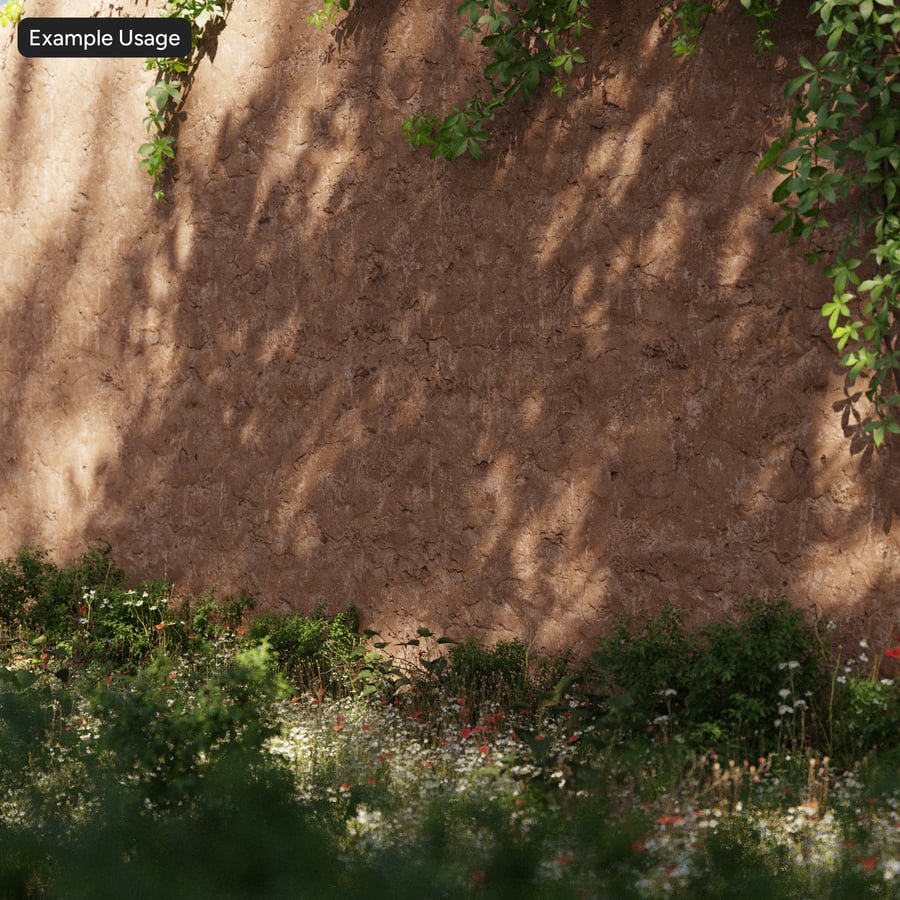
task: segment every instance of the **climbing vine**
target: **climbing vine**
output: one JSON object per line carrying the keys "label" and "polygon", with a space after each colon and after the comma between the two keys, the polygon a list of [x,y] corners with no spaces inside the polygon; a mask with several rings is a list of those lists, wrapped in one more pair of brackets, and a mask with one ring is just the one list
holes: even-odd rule
{"label": "climbing vine", "polygon": [[165,7],[165,16],[169,18],[186,18],[191,24],[192,48],[189,56],[178,58],[151,58],[146,60],[146,68],[157,72],[156,81],[147,91],[147,114],[144,120],[149,139],[137,149],[141,157],[140,166],[153,180],[156,187],[152,195],[158,202],[165,199],[164,183],[171,163],[175,156],[175,141],[174,128],[176,117],[195,69],[203,55],[202,42],[209,31],[223,23],[230,3],[226,0],[168,0]]}
{"label": "climbing vine", "polygon": [[[802,73],[788,83],[785,95],[795,99],[789,126],[759,162],[758,172],[771,167],[784,177],[771,196],[784,214],[773,230],[787,232],[791,241],[809,241],[816,232],[827,231],[830,248],[805,254],[810,262],[826,261],[825,273],[833,282],[833,297],[821,307],[852,383],[861,375],[870,379],[866,395],[873,405],[876,419],[864,425],[879,448],[888,433],[900,433],[900,148],[900,13],[894,0],[813,0],[808,15],[819,20],[817,35],[825,40],[826,53],[815,63],[800,57]],[[432,157],[456,158],[466,153],[478,159],[490,135],[485,126],[518,93],[527,102],[546,76],[554,78],[553,93],[564,93],[564,80],[584,58],[575,42],[588,27],[586,0],[463,0],[456,13],[468,21],[461,34],[491,51],[484,73],[489,95],[477,94],[442,119],[424,110],[406,119],[401,129],[412,147],[429,147]],[[728,0],[669,0],[662,12],[662,23],[671,28],[673,54],[684,57],[696,56],[708,18],[724,8]],[[743,13],[755,20],[755,48],[762,53],[775,47],[773,31],[783,0],[739,0]],[[334,24],[339,13],[349,11],[353,0],[324,0],[324,6],[309,18],[318,27]]]}
{"label": "climbing vine", "polygon": [[465,0],[456,13],[467,21],[461,33],[468,41],[478,39],[481,45],[490,50],[490,60],[483,71],[489,94],[488,99],[477,93],[442,119],[424,110],[410,117],[403,124],[403,134],[412,147],[429,147],[431,157],[456,158],[467,152],[476,159],[482,156],[482,144],[491,137],[485,126],[493,120],[496,112],[519,93],[527,104],[545,77],[553,77],[552,92],[560,97],[565,93],[564,77],[572,76],[575,65],[586,62],[575,42],[590,25],[586,18],[587,0],[537,0],[503,3],[492,0]]}
{"label": "climbing vine", "polygon": [[[467,153],[477,160],[483,156],[482,145],[491,138],[487,127],[499,110],[519,94],[527,104],[543,80],[552,76],[554,94],[561,97],[566,89],[564,79],[572,76],[575,65],[586,62],[575,42],[590,26],[586,16],[587,0],[517,0],[513,2],[498,0],[463,0],[456,13],[466,21],[460,35],[471,41],[478,40],[481,46],[490,51],[490,60],[483,69],[488,96],[477,93],[442,119],[424,110],[406,119],[402,125],[403,135],[411,146],[429,148],[431,157],[456,158]],[[338,14],[350,8],[351,0],[325,0],[323,7],[308,18],[317,28],[333,24]]]}
{"label": "climbing vine", "polygon": [[824,272],[833,282],[833,297],[821,307],[848,372],[851,384],[861,375],[870,378],[866,396],[874,404],[875,420],[864,425],[879,448],[888,433],[900,433],[900,350],[897,327],[900,310],[900,92],[900,13],[893,0],[814,0],[810,12],[820,18],[817,34],[825,39],[826,53],[815,63],[801,56],[802,73],[786,84],[786,95],[796,98],[788,128],[772,145],[759,164],[758,171],[771,167],[784,176],[772,196],[784,214],[773,230],[786,232],[791,240],[809,241],[817,231],[827,230],[834,247],[807,255],[811,262],[829,256]]}
{"label": "climbing vine", "polygon": [[350,8],[352,0],[323,0],[323,7],[310,15],[308,21],[316,27],[321,29],[327,25],[333,25],[337,17],[341,11],[347,12]]}
{"label": "climbing vine", "polygon": [[[868,378],[867,394],[876,416],[864,426],[880,448],[888,433],[900,433],[900,92],[900,16],[895,0],[813,0],[809,11],[827,51],[816,62],[800,57],[801,72],[786,85],[786,95],[794,100],[789,125],[760,161],[758,171],[772,168],[783,177],[771,196],[784,215],[773,228],[795,241],[810,242],[817,233],[824,248],[805,254],[810,263],[825,260],[825,274],[833,281],[833,295],[821,308],[852,384],[861,376]],[[552,93],[561,96],[576,66],[585,62],[577,41],[588,28],[587,0],[463,0],[456,12],[465,22],[461,35],[490,51],[483,73],[488,88],[442,118],[423,110],[404,120],[401,130],[412,147],[428,147],[433,158],[480,157],[496,113],[518,94],[527,103],[545,79],[553,79]],[[164,199],[163,183],[175,154],[175,122],[208,35],[223,23],[231,0],[167,0],[164,15],[189,19],[192,31],[192,49],[189,57],[147,59],[147,68],[157,72],[155,84],[147,90],[147,141],[139,147],[140,165],[154,181],[156,200]],[[725,7],[727,0],[668,0],[662,21],[673,29],[672,53],[685,57],[695,56],[708,18]],[[774,47],[773,28],[783,0],[739,0],[742,11],[756,22],[755,46],[762,52]],[[340,13],[350,13],[354,0],[322,0],[323,6],[309,18],[317,28],[335,24]],[[21,0],[0,4],[0,25],[15,24],[25,12]]]}
{"label": "climbing vine", "polygon": [[[665,25],[671,25],[673,30],[672,47],[675,56],[692,57],[696,55],[699,49],[699,39],[710,16],[720,11],[728,0],[671,0],[664,9],[661,19]],[[760,53],[775,47],[772,37],[772,28],[779,12],[782,0],[739,0],[743,13],[754,19],[757,29],[754,45]]]}

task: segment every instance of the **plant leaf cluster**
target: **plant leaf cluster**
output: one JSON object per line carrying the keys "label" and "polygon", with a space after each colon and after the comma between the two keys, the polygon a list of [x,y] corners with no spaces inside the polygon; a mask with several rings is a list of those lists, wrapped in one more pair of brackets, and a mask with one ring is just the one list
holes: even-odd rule
{"label": "plant leaf cluster", "polygon": [[[700,38],[710,16],[719,12],[726,4],[728,0],[672,0],[665,7],[662,14],[662,24],[672,26],[673,32],[672,44],[673,54],[678,57],[695,57],[700,47]],[[739,0],[743,14],[754,19],[757,29],[753,44],[759,52],[773,49],[775,44],[772,38],[772,28],[780,10],[782,0]]]}
{"label": "plant leaf cluster", "polygon": [[0,26],[5,27],[8,25],[17,23],[21,19],[24,14],[25,9],[22,0],[9,0],[0,7]]}
{"label": "plant leaf cluster", "polygon": [[[552,92],[560,98],[566,92],[565,80],[573,75],[575,66],[586,62],[576,42],[591,26],[587,18],[588,0],[464,0],[457,9],[457,15],[466,21],[460,35],[470,41],[477,40],[491,55],[483,71],[489,95],[476,94],[442,118],[423,110],[407,118],[402,125],[403,135],[411,147],[428,147],[432,158],[454,159],[467,154],[476,159],[483,158],[483,145],[491,138],[487,127],[499,111],[519,94],[526,104],[545,79],[553,78]],[[333,24],[340,11],[349,11],[351,0],[325,0],[323,7],[308,18],[318,28]]]}
{"label": "plant leaf cluster", "polygon": [[[833,295],[821,308],[852,385],[860,375],[868,378],[867,395],[876,417],[863,426],[879,449],[889,433],[900,433],[900,348],[897,343],[900,271],[900,10],[894,0],[814,0],[808,15],[818,21],[816,35],[824,40],[825,52],[816,62],[800,56],[801,73],[786,83],[786,97],[795,99],[788,128],[772,144],[758,165],[757,172],[770,168],[784,176],[771,195],[784,214],[772,230],[786,233],[791,241],[813,242],[818,234],[819,245],[805,255],[810,264],[826,259],[824,274],[833,281]],[[673,0],[662,17],[674,26],[673,53],[682,56],[695,56],[707,18],[724,7],[724,0]],[[744,12],[757,20],[756,47],[761,50],[773,49],[772,28],[782,0],[740,0]]]}
{"label": "plant leaf cluster", "polygon": [[821,19],[816,34],[825,39],[827,51],[816,63],[801,57],[802,73],[786,84],[786,95],[796,98],[789,127],[761,160],[758,171],[771,167],[784,176],[772,195],[784,214],[773,230],[786,232],[791,240],[811,241],[816,232],[826,231],[828,248],[810,253],[812,262],[826,255],[833,260],[824,270],[833,283],[833,297],[821,307],[852,384],[861,374],[870,378],[866,395],[873,404],[877,418],[864,426],[880,448],[887,433],[900,433],[897,405],[900,401],[900,349],[897,344],[898,289],[900,285],[900,21],[900,11],[892,0],[815,0],[810,11]]}
{"label": "plant leaf cluster", "polygon": [[781,598],[762,600],[742,596],[739,601],[739,615],[690,633],[684,627],[685,611],[666,605],[657,617],[638,626],[623,620],[592,657],[604,704],[610,709],[609,719],[629,731],[648,729],[666,737],[677,734],[681,740],[696,748],[728,741],[760,750],[778,743],[777,715],[779,692],[789,686],[784,663],[797,662],[799,674],[793,680],[791,695],[808,703],[808,694],[822,690],[822,681],[814,654],[816,646],[812,631],[803,623],[802,614]]}
{"label": "plant leaf cluster", "polygon": [[172,133],[176,114],[184,98],[187,87],[202,55],[201,49],[202,41],[209,31],[223,23],[230,3],[225,0],[167,0],[164,13],[167,18],[186,18],[191,24],[192,45],[191,52],[186,58],[151,58],[146,61],[146,68],[157,72],[156,83],[146,91],[148,113],[144,120],[149,139],[138,148],[141,159],[139,165],[153,180],[156,186],[153,195],[158,202],[165,199],[164,183],[171,162],[175,157],[175,138]]}
{"label": "plant leaf cluster", "polygon": [[565,78],[572,76],[575,65],[584,63],[585,59],[575,41],[591,26],[586,16],[587,0],[539,0],[502,3],[497,0],[465,0],[456,11],[459,16],[468,20],[461,33],[469,42],[478,39],[482,47],[490,51],[490,61],[483,70],[489,93],[488,99],[477,93],[442,119],[422,110],[403,122],[403,134],[412,147],[428,147],[432,158],[454,159],[467,153],[477,160],[483,156],[482,145],[491,137],[486,125],[494,120],[496,113],[520,93],[526,104],[545,78],[553,77],[552,93],[560,97],[565,93]]}

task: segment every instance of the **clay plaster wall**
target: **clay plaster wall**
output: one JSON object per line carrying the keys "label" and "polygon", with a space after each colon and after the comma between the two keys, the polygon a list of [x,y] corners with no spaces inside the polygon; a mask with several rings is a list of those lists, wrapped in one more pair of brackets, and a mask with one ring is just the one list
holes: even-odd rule
{"label": "clay plaster wall", "polygon": [[[454,635],[476,629],[586,649],[617,612],[655,611],[667,599],[693,607],[702,623],[730,611],[738,594],[783,592],[797,605],[875,637],[898,625],[898,477],[893,450],[873,456],[857,431],[865,400],[848,391],[819,309],[829,287],[772,228],[772,177],[754,177],[755,164],[786,112],[781,92],[800,49],[814,50],[803,3],[779,27],[780,53],[760,59],[751,48],[752,25],[732,11],[709,22],[700,58],[687,65],[673,60],[651,1],[593,3],[585,72],[563,102],[548,95],[502,116],[484,161],[434,162],[403,144],[399,122],[422,106],[445,111],[478,84],[477,48],[457,39],[456,0],[375,0],[360,4],[337,39],[305,24],[316,0],[236,1],[213,54],[198,69],[179,132],[178,174],[167,205],[156,205],[137,163],[148,74],[139,60],[24,60],[7,32],[0,37],[0,555],[33,541],[65,560],[93,541],[110,541],[117,560],[136,576],[169,576],[181,591],[248,588],[265,609],[359,606],[365,622],[398,634],[422,624]],[[29,15],[156,14],[146,2],[27,0]]]}

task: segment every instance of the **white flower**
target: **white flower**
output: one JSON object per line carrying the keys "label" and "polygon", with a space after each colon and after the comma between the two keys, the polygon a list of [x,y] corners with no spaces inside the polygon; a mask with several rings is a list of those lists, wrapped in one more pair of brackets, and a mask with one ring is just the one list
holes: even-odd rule
{"label": "white flower", "polygon": [[782,699],[787,699],[787,698],[791,693],[792,692],[788,689],[782,689],[778,691],[779,695]]}
{"label": "white flower", "polygon": [[869,646],[867,642],[868,641],[862,640],[859,641],[859,646],[864,649],[868,649]]}

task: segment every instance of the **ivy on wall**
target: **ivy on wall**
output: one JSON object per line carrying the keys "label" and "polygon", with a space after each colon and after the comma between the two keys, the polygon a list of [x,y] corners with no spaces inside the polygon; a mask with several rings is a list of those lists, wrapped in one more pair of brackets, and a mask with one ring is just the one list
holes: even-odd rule
{"label": "ivy on wall", "polygon": [[848,372],[851,384],[861,375],[870,378],[866,395],[875,408],[875,419],[864,426],[880,448],[887,433],[900,433],[900,347],[898,343],[898,312],[900,308],[900,96],[900,13],[893,0],[814,0],[810,12],[821,20],[816,33],[825,39],[826,53],[815,63],[801,57],[802,73],[787,84],[786,95],[796,98],[788,128],[761,160],[758,171],[771,167],[784,176],[772,196],[785,214],[773,230],[786,232],[791,240],[808,241],[816,231],[826,231],[834,243],[832,251],[809,254],[810,262],[827,256],[825,274],[833,281],[833,298],[821,307]]}
{"label": "ivy on wall", "polygon": [[191,25],[192,47],[190,56],[179,58],[151,58],[146,61],[146,68],[157,72],[156,81],[147,91],[147,115],[144,120],[149,139],[138,148],[140,166],[153,179],[155,187],[153,195],[158,202],[165,199],[164,182],[168,175],[169,167],[175,156],[175,140],[174,129],[176,118],[195,70],[203,55],[203,42],[210,32],[223,24],[231,0],[168,0],[163,14],[169,18],[187,18]]}
{"label": "ivy on wall", "polygon": [[[482,145],[491,139],[487,127],[499,110],[520,93],[526,104],[543,81],[549,77],[553,79],[552,93],[562,97],[566,89],[564,79],[572,76],[575,65],[586,62],[575,42],[590,26],[586,16],[587,0],[521,0],[510,2],[499,0],[463,0],[456,13],[466,21],[460,35],[470,41],[477,40],[491,55],[483,70],[489,97],[477,93],[442,119],[424,110],[406,119],[402,126],[403,135],[411,147],[428,147],[432,158],[454,159],[467,153],[477,160],[483,156]],[[333,24],[341,11],[349,11],[352,0],[324,0],[324,6],[308,18],[318,28]]]}
{"label": "ivy on wall", "polygon": [[[672,49],[675,56],[692,57],[696,55],[699,49],[699,39],[711,15],[720,11],[726,4],[728,0],[670,0],[663,10],[662,22],[673,27]],[[759,52],[773,49],[775,45],[772,35],[772,29],[779,12],[782,0],[739,0],[744,14],[754,19],[757,29],[753,44]]]}
{"label": "ivy on wall", "polygon": [[[809,262],[826,261],[824,272],[833,281],[833,297],[821,307],[852,383],[862,375],[870,380],[866,393],[876,416],[864,426],[880,449],[888,433],[900,433],[900,144],[900,13],[894,0],[814,0],[808,14],[819,21],[816,35],[824,39],[826,51],[816,64],[801,56],[802,73],[787,84],[786,95],[795,100],[789,126],[759,162],[758,173],[770,167],[784,176],[771,195],[784,214],[773,230],[787,233],[791,241],[808,241],[819,230],[827,233],[833,249],[805,254]],[[588,27],[585,0],[464,0],[456,12],[469,20],[462,34],[471,40],[477,36],[491,55],[483,73],[491,91],[488,100],[477,94],[442,120],[424,111],[405,120],[402,133],[413,147],[429,146],[432,157],[455,158],[467,153],[478,159],[489,136],[484,125],[518,92],[527,101],[546,76],[555,76],[553,93],[563,93],[562,77],[585,60],[573,42]],[[675,56],[695,57],[708,19],[726,6],[728,0],[669,0],[661,20],[673,30],[672,47]],[[756,22],[755,48],[762,53],[775,47],[773,31],[783,0],[739,0],[742,11]],[[319,27],[334,23],[340,11],[348,12],[353,0],[325,0],[323,8],[309,19]]]}

